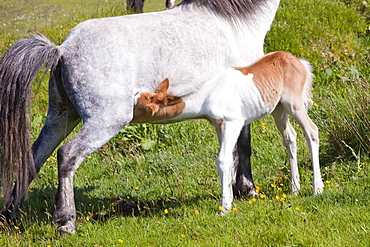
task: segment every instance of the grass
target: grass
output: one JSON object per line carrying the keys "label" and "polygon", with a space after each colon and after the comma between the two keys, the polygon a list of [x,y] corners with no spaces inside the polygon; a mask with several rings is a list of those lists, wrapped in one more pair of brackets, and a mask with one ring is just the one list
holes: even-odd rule
{"label": "grass", "polygon": [[[64,237],[57,234],[51,218],[57,186],[57,167],[55,154],[51,156],[40,172],[38,179],[31,184],[29,198],[25,203],[18,224],[10,226],[1,225],[0,246],[9,246],[179,246],[369,246],[370,214],[368,207],[370,198],[369,167],[369,71],[370,23],[369,6],[364,5],[363,1],[289,0],[282,3],[266,42],[266,52],[276,50],[286,50],[311,61],[315,68],[314,99],[315,104],[309,112],[320,128],[322,173],[326,188],[321,196],[311,197],[311,170],[308,150],[300,130],[298,158],[302,183],[302,193],[298,196],[289,195],[289,166],[280,136],[270,117],[256,122],[252,125],[253,161],[253,175],[262,196],[255,198],[243,198],[234,201],[234,210],[224,217],[217,216],[220,190],[218,176],[215,166],[218,145],[214,131],[206,121],[192,121],[168,125],[131,125],[123,130],[109,143],[88,158],[81,166],[75,175],[75,193],[78,218],[77,235]],[[28,7],[29,1],[16,1],[10,12],[4,2],[0,4],[1,13],[9,13],[6,18],[13,26],[3,26],[0,35],[0,51],[4,51],[17,39],[25,36],[30,26],[44,33],[56,43],[60,43],[76,23],[90,18],[121,14],[125,11],[121,1],[100,1],[94,0],[68,1],[61,7],[56,0],[47,0]],[[44,80],[34,98],[32,132],[35,138],[42,128],[47,106],[47,84]],[[116,205],[119,200],[139,205],[142,215],[135,217],[125,217]],[[46,22],[43,16],[12,20],[11,16],[32,16],[31,12],[42,13],[46,8],[55,10]],[[146,2],[145,11],[164,9],[164,1],[153,1]]]}

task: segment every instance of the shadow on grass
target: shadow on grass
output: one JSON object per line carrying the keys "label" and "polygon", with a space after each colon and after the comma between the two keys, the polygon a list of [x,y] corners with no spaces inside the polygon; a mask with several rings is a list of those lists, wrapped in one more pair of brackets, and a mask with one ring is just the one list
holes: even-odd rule
{"label": "shadow on grass", "polygon": [[[173,196],[166,198],[159,197],[155,200],[141,200],[136,197],[131,195],[127,195],[123,198],[103,198],[96,196],[89,196],[89,192],[93,191],[99,186],[87,186],[83,187],[78,187],[74,188],[77,217],[77,222],[92,221],[103,223],[111,219],[119,217],[162,217],[165,209],[172,210],[185,206],[199,205],[200,201],[206,201],[213,200],[216,202],[220,199],[212,194],[199,194],[189,199],[177,198]],[[33,224],[44,225],[54,225],[52,215],[55,209],[55,196],[57,192],[57,188],[53,186],[44,186],[43,188],[30,190],[28,198],[21,207],[21,212],[18,218],[13,221],[10,225],[1,225],[0,232],[4,230],[9,233],[14,232],[14,233],[23,232]]]}

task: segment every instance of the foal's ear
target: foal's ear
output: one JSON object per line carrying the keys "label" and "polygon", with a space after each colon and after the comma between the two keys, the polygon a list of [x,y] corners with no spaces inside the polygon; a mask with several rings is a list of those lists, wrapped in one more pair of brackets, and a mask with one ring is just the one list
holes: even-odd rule
{"label": "foal's ear", "polygon": [[157,93],[166,93],[169,87],[169,79],[167,78],[164,80],[159,84],[157,89],[156,90]]}
{"label": "foal's ear", "polygon": [[151,115],[154,116],[154,114],[158,112],[159,111],[159,107],[158,104],[153,103],[149,103],[147,106],[149,107],[151,111]]}

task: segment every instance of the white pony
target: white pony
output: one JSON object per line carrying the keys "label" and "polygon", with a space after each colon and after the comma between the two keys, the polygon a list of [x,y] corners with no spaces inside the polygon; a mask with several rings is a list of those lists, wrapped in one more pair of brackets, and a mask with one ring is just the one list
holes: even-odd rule
{"label": "white pony", "polygon": [[[161,12],[88,20],[77,25],[61,45],[56,46],[45,37],[40,35],[19,40],[5,53],[0,62],[0,161],[0,194],[4,196],[4,205],[0,213],[9,219],[15,216],[28,190],[28,186],[49,156],[82,119],[83,125],[80,132],[58,150],[58,190],[56,198],[56,209],[53,215],[54,221],[61,225],[57,228],[63,233],[74,233],[76,228],[76,211],[74,199],[73,176],[84,159],[111,139],[125,126],[132,121],[135,96],[138,92],[150,92],[155,90],[159,81],[166,77],[171,78],[170,92],[178,96],[190,94],[196,91],[217,74],[231,66],[244,66],[263,55],[263,45],[265,36],[273,20],[280,0],[184,0],[181,4],[170,10]],[[33,78],[45,63],[52,73],[49,82],[49,106],[45,124],[39,136],[30,150],[30,135],[27,112]],[[255,189],[251,175],[249,160],[250,146],[248,127],[243,129],[234,150],[233,183],[235,192],[245,194],[255,194]]]}
{"label": "white pony", "polygon": [[244,126],[269,114],[273,116],[277,127],[282,135],[284,144],[287,150],[290,162],[291,172],[291,192],[297,194],[300,189],[299,176],[297,164],[296,131],[292,128],[288,118],[288,113],[298,122],[304,133],[311,155],[313,170],[313,195],[321,194],[324,188],[320,172],[319,157],[319,142],[318,129],[307,114],[308,107],[312,105],[311,94],[312,76],[312,67],[307,61],[301,60],[286,52],[272,52],[246,67],[230,68],[205,83],[202,87],[190,94],[180,97],[167,92],[170,83],[167,78],[160,84],[155,92],[141,92],[136,96],[137,102],[134,108],[134,117],[133,121],[138,123],[153,122],[157,123],[198,118],[208,119],[217,131],[220,144],[220,150],[217,162],[217,168],[221,179],[222,197],[221,202],[222,214],[231,209],[233,197],[231,171],[233,160],[232,151],[241,130]]}

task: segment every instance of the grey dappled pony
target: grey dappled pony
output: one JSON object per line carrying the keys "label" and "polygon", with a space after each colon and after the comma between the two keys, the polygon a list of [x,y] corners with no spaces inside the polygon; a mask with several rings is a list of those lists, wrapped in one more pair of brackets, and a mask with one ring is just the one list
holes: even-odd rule
{"label": "grey dappled pony", "polygon": [[[219,72],[234,66],[244,66],[263,55],[263,42],[273,20],[280,0],[184,0],[180,5],[168,11],[88,20],[77,25],[61,45],[57,46],[42,35],[32,36],[18,41],[6,52],[0,62],[0,95],[1,99],[0,112],[0,171],[1,177],[0,188],[4,203],[4,207],[0,213],[8,219],[14,217],[23,201],[30,183],[50,155],[82,119],[83,125],[78,133],[58,150],[58,191],[56,197],[56,209],[53,215],[55,221],[60,225],[58,229],[64,233],[74,233],[76,228],[76,211],[74,199],[73,182],[74,173],[85,158],[107,142],[133,119],[134,97],[138,92],[154,91],[163,78],[172,78],[169,92],[180,97],[194,92]],[[49,84],[49,106],[45,124],[39,136],[30,150],[30,136],[28,112],[32,80],[45,63],[47,68],[51,69]],[[233,186],[234,194],[256,194],[249,161],[250,151],[249,126],[242,129],[234,149]]]}

